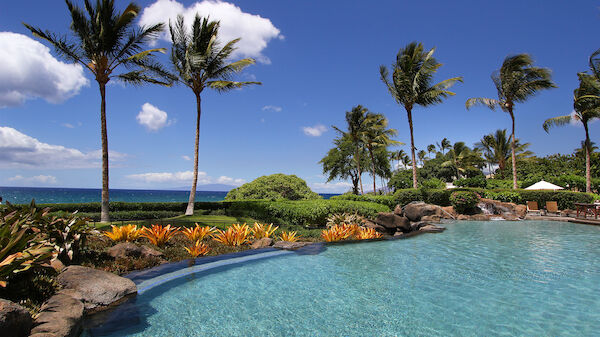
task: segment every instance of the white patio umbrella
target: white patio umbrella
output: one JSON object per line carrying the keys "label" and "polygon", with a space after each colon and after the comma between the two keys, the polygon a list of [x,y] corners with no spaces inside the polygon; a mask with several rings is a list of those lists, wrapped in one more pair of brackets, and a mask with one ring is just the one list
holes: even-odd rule
{"label": "white patio umbrella", "polygon": [[564,188],[542,180],[524,189],[527,190],[560,190],[564,189]]}

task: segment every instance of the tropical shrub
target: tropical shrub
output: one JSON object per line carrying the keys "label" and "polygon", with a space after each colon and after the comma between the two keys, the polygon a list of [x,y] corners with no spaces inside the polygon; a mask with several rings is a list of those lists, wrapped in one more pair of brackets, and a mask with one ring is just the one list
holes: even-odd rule
{"label": "tropical shrub", "polygon": [[394,190],[407,189],[412,188],[413,184],[413,179],[412,170],[399,170],[394,173],[392,177],[388,183],[388,187]]}
{"label": "tropical shrub", "polygon": [[304,200],[317,199],[321,198],[318,194],[310,190],[305,181],[294,175],[275,174],[267,176],[263,176],[230,191],[224,200],[262,199],[277,200],[281,199],[294,200]]}
{"label": "tropical shrub", "polygon": [[433,204],[441,206],[450,206],[450,196],[452,192],[451,190],[441,189],[422,189],[421,191],[423,200],[429,204]]}
{"label": "tropical shrub", "polygon": [[136,225],[128,224],[129,225],[119,226],[111,225],[111,231],[107,231],[102,234],[106,236],[112,240],[116,242],[121,242],[125,241],[127,242],[131,242],[137,239],[141,234],[141,230]]}
{"label": "tropical shrub", "polygon": [[[487,188],[492,190],[497,189],[512,189],[513,185],[513,181],[511,180],[495,179],[487,179]],[[518,186],[522,186],[523,181],[518,181]]]}
{"label": "tropical shrub", "polygon": [[179,230],[179,227],[173,227],[172,228],[170,224],[165,226],[159,225],[153,225],[149,228],[147,227],[143,227],[141,236],[147,238],[150,242],[156,246],[161,247],[165,245],[169,241],[170,241]]}
{"label": "tropical shrub", "polygon": [[520,190],[521,198],[522,202],[531,201],[537,201],[541,208],[548,201],[557,201],[559,209],[574,209],[574,203],[592,203],[595,199],[594,194],[588,193],[568,191],[549,191],[527,190]]}
{"label": "tropical shrub", "polygon": [[359,229],[355,234],[355,238],[358,240],[374,239],[381,238],[382,234],[376,231],[375,229],[371,228],[359,227]]}
{"label": "tropical shrub", "polygon": [[192,242],[201,241],[207,236],[211,235],[216,232],[216,228],[214,227],[205,226],[203,227],[196,223],[194,228],[183,228],[182,233],[186,236],[188,240]]}
{"label": "tropical shrub", "polygon": [[362,201],[367,202],[378,203],[389,207],[394,208],[396,204],[396,199],[391,195],[376,195],[370,194],[358,195],[347,193],[349,194],[344,194],[332,197],[328,200],[343,200]]}
{"label": "tropical shrub", "polygon": [[326,227],[331,227],[335,225],[358,224],[363,222],[364,218],[356,213],[349,213],[346,212],[342,213],[338,213],[330,215],[327,219]]}
{"label": "tropical shrub", "polygon": [[455,210],[459,213],[463,214],[472,213],[475,209],[476,206],[480,199],[478,194],[474,192],[470,191],[457,191],[452,193],[450,197],[450,201]]}
{"label": "tropical shrub", "polygon": [[[510,190],[487,190],[483,192],[482,196],[486,198],[503,202],[507,202],[519,204],[525,203],[522,199],[520,191]],[[512,184],[512,180],[510,183]]]}
{"label": "tropical shrub", "polygon": [[203,256],[209,253],[210,252],[210,248],[204,243],[200,240],[197,240],[191,245],[183,248],[194,258],[195,258],[202,255]]}
{"label": "tropical shrub", "polygon": [[224,231],[217,229],[217,232],[213,236],[213,240],[214,240],[228,246],[239,246],[250,242],[251,235],[251,231],[249,227],[245,224],[241,225],[237,224],[234,224],[228,228]]}
{"label": "tropical shrub", "polygon": [[421,183],[421,188],[426,189],[443,189],[447,188],[445,182],[437,178],[433,178],[425,180]]}
{"label": "tropical shrub", "polygon": [[422,190],[416,189],[400,189],[402,190],[397,190],[394,194],[394,198],[395,198],[398,205],[404,206],[409,203],[415,201],[425,201],[425,200],[421,191]]}
{"label": "tropical shrub", "polygon": [[272,223],[267,226],[266,224],[260,224],[255,222],[254,225],[251,230],[253,238],[257,240],[263,238],[269,238],[278,228],[276,225],[274,228]]}
{"label": "tropical shrub", "polygon": [[486,188],[487,186],[487,181],[485,177],[481,175],[479,175],[474,177],[468,178],[464,178],[456,180],[453,184],[456,186],[461,187],[467,187]]}
{"label": "tropical shrub", "polygon": [[298,233],[295,231],[286,232],[288,231],[282,231],[279,238],[280,238],[281,241],[294,242],[296,242],[302,237],[296,234]]}
{"label": "tropical shrub", "polygon": [[341,226],[335,225],[330,228],[326,230],[323,230],[321,235],[323,239],[327,242],[332,242],[345,240],[352,236],[355,228],[348,226]]}
{"label": "tropical shrub", "polygon": [[69,264],[75,260],[79,259],[81,252],[84,247],[87,236],[91,233],[92,226],[88,224],[88,219],[80,216],[75,212],[64,217],[50,216],[44,217],[42,221],[38,222],[35,226],[47,237],[49,243],[54,246],[55,251],[58,253],[57,257],[63,264]]}

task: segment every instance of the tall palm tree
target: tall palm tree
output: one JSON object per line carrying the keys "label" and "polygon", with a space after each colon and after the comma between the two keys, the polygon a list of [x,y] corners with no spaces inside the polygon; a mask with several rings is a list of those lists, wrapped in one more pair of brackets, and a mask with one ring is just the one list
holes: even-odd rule
{"label": "tall palm tree", "polygon": [[[506,136],[507,130],[505,129],[499,129],[494,132],[484,136],[480,142],[475,144],[476,148],[482,150],[493,164],[497,164],[500,172],[504,171],[512,156],[512,139]],[[523,159],[531,156],[533,153],[526,149],[531,145],[528,143],[521,144],[518,138],[515,142],[515,151],[517,159]]]}
{"label": "tall palm tree", "polygon": [[489,135],[484,135],[480,141],[476,143],[475,144],[475,148],[482,152],[486,161],[488,166],[489,174],[492,175],[492,164],[494,163],[493,150],[492,151],[493,135],[491,134],[487,134]]}
{"label": "tall palm tree", "polygon": [[560,116],[548,119],[544,122],[543,127],[547,133],[552,126],[560,126],[565,125],[573,121],[578,121],[583,125],[585,132],[585,140],[583,144],[585,148],[586,170],[586,192],[591,193],[591,181],[590,158],[592,150],[592,143],[590,139],[588,125],[592,120],[600,118],[600,105],[598,100],[592,96],[600,96],[600,83],[595,80],[594,76],[583,73],[579,73],[580,86],[574,92],[574,107],[575,113],[571,115]]}
{"label": "tall palm tree", "polygon": [[425,150],[421,150],[417,152],[417,156],[421,163],[421,167],[422,166],[424,165],[424,161],[427,155],[427,152]]}
{"label": "tall palm tree", "polygon": [[392,160],[397,160],[398,162],[397,168],[399,169],[400,166],[402,161],[403,157],[407,155],[405,151],[403,150],[398,150],[400,151],[396,151],[392,152]]}
{"label": "tall palm tree", "polygon": [[442,167],[449,167],[453,168],[456,174],[456,178],[459,179],[462,177],[461,173],[465,173],[468,169],[474,169],[477,165],[481,163],[481,158],[479,152],[475,150],[470,149],[464,142],[456,142],[453,146],[449,151],[450,159],[446,161],[441,164]]}
{"label": "tall palm tree", "polygon": [[517,189],[516,154],[515,122],[514,111],[515,103],[522,103],[541,90],[546,89],[555,88],[556,86],[551,79],[551,74],[550,70],[546,68],[534,67],[532,58],[527,54],[520,54],[506,57],[500,69],[496,71],[492,74],[492,78],[498,93],[498,99],[484,98],[471,98],[466,101],[466,108],[468,109],[475,105],[483,105],[493,110],[498,107],[509,114],[512,122],[511,145],[512,164],[513,174],[513,189]]}
{"label": "tall palm tree", "polygon": [[[574,153],[575,157],[586,159],[586,150],[587,146],[586,145],[586,141],[581,141],[580,146],[580,147],[575,149],[573,155]],[[589,146],[590,156],[596,152],[599,148],[595,145],[596,143],[592,141],[590,141]]]}
{"label": "tall palm tree", "polygon": [[383,114],[372,113],[367,113],[365,129],[361,136],[362,138],[362,142],[366,147],[370,157],[372,166],[373,184],[373,191],[376,192],[376,162],[374,154],[374,149],[386,148],[390,145],[399,145],[404,144],[390,138],[397,135],[397,130],[393,129],[387,129],[388,121]]}
{"label": "tall palm tree", "polygon": [[364,135],[368,127],[367,118],[368,109],[359,104],[358,106],[353,107],[351,111],[347,111],[345,117],[348,129],[348,131],[343,131],[335,126],[331,126],[343,136],[347,137],[353,143],[355,150],[354,158],[357,166],[361,194],[364,194],[362,179],[361,151],[364,147]]}
{"label": "tall palm tree", "polygon": [[412,165],[412,162],[408,154],[405,154],[401,159],[402,164],[405,169],[408,168],[409,165]]}
{"label": "tall palm tree", "polygon": [[412,111],[415,105],[426,106],[441,103],[445,97],[456,95],[448,89],[458,81],[462,82],[462,77],[456,77],[445,80],[436,84],[432,84],[434,74],[442,64],[437,62],[433,55],[435,48],[425,52],[422,43],[412,42],[405,47],[400,49],[396,57],[396,61],[392,66],[392,74],[391,78],[388,70],[384,65],[380,66],[380,77],[397,103],[403,106],[407,113],[411,139],[411,149],[413,172],[413,188],[417,188],[417,174],[413,128]]}
{"label": "tall palm tree", "polygon": [[126,83],[137,85],[147,82],[156,84],[171,85],[172,77],[153,58],[155,52],[164,52],[164,49],[154,49],[144,50],[144,46],[148,41],[157,37],[163,29],[163,24],[157,24],[149,27],[135,28],[134,21],[140,11],[140,7],[131,2],[122,13],[117,12],[114,5],[114,0],[97,0],[94,7],[89,0],[85,2],[85,11],[66,0],[66,4],[72,20],[70,27],[76,41],[71,41],[68,37],[41,30],[28,24],[24,24],[36,37],[46,40],[53,46],[57,53],[67,60],[80,64],[92,73],[98,84],[101,98],[100,111],[102,155],[102,187],[101,222],[109,222],[109,160],[106,117],[106,85],[111,79],[116,78]]}
{"label": "tall palm tree", "polygon": [[442,153],[442,155],[444,155],[446,149],[450,149],[452,146],[450,142],[447,138],[444,138],[440,141],[442,142],[437,143],[437,147],[439,148]]}
{"label": "tall palm tree", "polygon": [[432,152],[433,153],[435,152],[436,146],[433,144],[431,144],[427,146],[427,150],[428,156],[430,156]]}
{"label": "tall palm tree", "polygon": [[196,99],[196,125],[193,180],[185,215],[193,215],[198,173],[200,120],[201,116],[201,95],[204,89],[212,89],[222,93],[249,85],[262,83],[258,82],[240,82],[232,80],[233,76],[256,62],[250,57],[229,63],[229,58],[235,49],[235,45],[240,39],[234,39],[221,46],[218,40],[219,32],[219,22],[210,20],[196,15],[190,32],[186,27],[182,16],[178,16],[176,23],[169,26],[172,43],[171,56],[171,62],[176,71],[177,82],[182,83],[193,91]]}

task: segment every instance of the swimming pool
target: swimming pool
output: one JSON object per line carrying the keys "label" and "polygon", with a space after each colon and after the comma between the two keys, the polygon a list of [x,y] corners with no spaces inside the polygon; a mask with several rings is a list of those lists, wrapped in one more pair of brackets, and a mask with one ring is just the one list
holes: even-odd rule
{"label": "swimming pool", "polygon": [[596,336],[600,328],[600,227],[557,222],[524,221],[520,222],[495,221],[491,222],[458,222],[446,225],[448,229],[442,234],[426,234],[409,239],[330,246],[322,253],[315,255],[287,254],[241,264],[218,272],[202,272],[186,276],[150,289],[112,313],[103,323],[84,332],[88,336],[471,336]]}

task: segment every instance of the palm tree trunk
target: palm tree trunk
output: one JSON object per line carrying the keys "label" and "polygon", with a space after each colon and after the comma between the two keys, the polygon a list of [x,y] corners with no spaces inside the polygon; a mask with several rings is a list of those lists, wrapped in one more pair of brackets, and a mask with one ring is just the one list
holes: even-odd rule
{"label": "palm tree trunk", "polygon": [[411,110],[410,108],[407,108],[407,113],[409,125],[411,141],[411,152],[412,158],[413,180],[413,188],[416,189],[418,185],[417,184],[417,170],[416,166],[415,149],[413,131],[412,115]]}
{"label": "palm tree trunk", "polygon": [[357,149],[355,153],[355,158],[357,165],[358,174],[360,185],[360,193],[361,195],[364,194],[362,180],[362,174],[360,166],[360,156],[358,148]]}
{"label": "palm tree trunk", "polygon": [[586,134],[585,148],[586,160],[586,191],[587,193],[591,193],[591,185],[590,154],[591,156],[590,150],[591,144],[589,136],[588,126],[587,123],[584,123],[584,127]]}
{"label": "palm tree trunk", "polygon": [[106,110],[106,101],[105,97],[106,91],[106,83],[99,82],[99,86],[101,97],[101,129],[102,163],[102,181],[101,204],[101,222],[110,222],[109,209],[109,161],[108,146],[107,133]]}
{"label": "palm tree trunk", "polygon": [[372,148],[373,147],[369,146],[367,147],[371,158],[372,164],[373,185],[373,193],[376,194],[376,170],[374,157],[373,153]]}
{"label": "palm tree trunk", "polygon": [[194,209],[195,197],[197,185],[198,172],[199,152],[199,134],[200,130],[201,108],[201,98],[200,93],[196,93],[197,109],[196,133],[195,138],[194,164],[193,179],[192,185],[189,198],[188,204],[186,210],[185,215],[193,215]]}
{"label": "palm tree trunk", "polygon": [[512,120],[511,151],[513,176],[513,189],[517,189],[518,188],[517,183],[516,160],[515,147],[515,122],[514,115],[512,111],[512,109],[511,108],[509,112]]}

